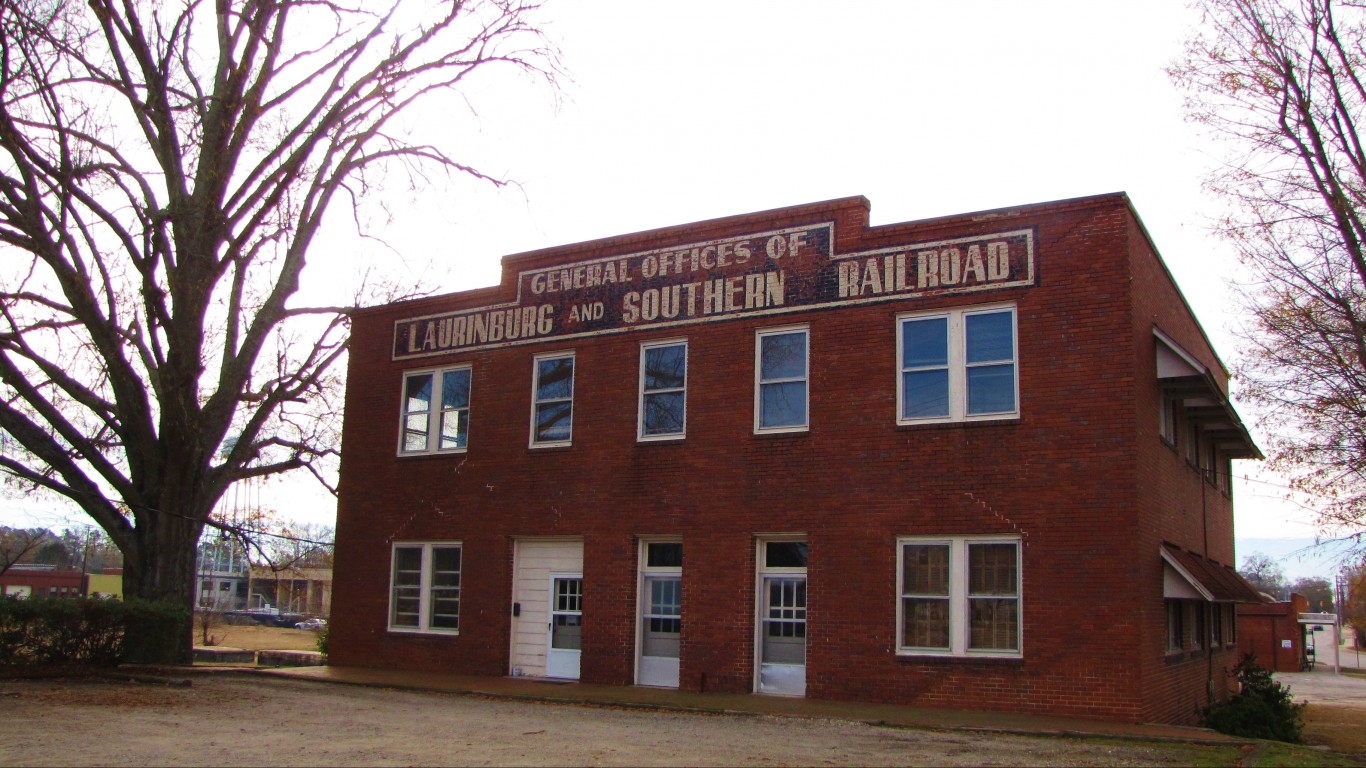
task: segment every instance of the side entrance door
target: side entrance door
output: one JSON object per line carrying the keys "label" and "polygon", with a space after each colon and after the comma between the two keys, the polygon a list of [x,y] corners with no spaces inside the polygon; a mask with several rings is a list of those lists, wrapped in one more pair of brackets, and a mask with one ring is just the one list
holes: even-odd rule
{"label": "side entrance door", "polygon": [[805,541],[761,541],[759,551],[757,644],[758,658],[755,690],[760,693],[801,696],[805,693],[807,619],[807,545]]}
{"label": "side entrance door", "polygon": [[583,595],[583,579],[581,574],[553,574],[551,578],[551,608],[548,626],[548,647],[546,659],[546,676],[551,678],[578,679],[580,675]]}

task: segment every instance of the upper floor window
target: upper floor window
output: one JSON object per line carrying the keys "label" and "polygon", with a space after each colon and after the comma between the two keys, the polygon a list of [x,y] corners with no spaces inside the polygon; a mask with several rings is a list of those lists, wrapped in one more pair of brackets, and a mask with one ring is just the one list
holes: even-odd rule
{"label": "upper floor window", "polygon": [[683,341],[648,343],[641,347],[641,369],[638,437],[642,440],[679,437],[684,436],[686,421],[687,343]]}
{"label": "upper floor window", "polygon": [[394,543],[392,558],[390,614],[390,629],[412,631],[455,632],[459,630],[461,579],[461,546],[457,543]]}
{"label": "upper floor window", "polygon": [[469,366],[432,371],[405,373],[400,453],[411,454],[466,450],[468,438],[471,370]]}
{"label": "upper floor window", "polygon": [[943,655],[1019,655],[1021,647],[1020,545],[1018,539],[958,537],[943,539],[903,538],[899,543],[898,647],[901,652]]}
{"label": "upper floor window", "polygon": [[534,361],[533,405],[531,442],[533,446],[568,445],[572,438],[573,397],[574,393],[574,354],[560,354],[537,356]]}
{"label": "upper floor window", "polygon": [[1177,443],[1177,410],[1178,400],[1170,394],[1164,392],[1160,399],[1159,424],[1159,435],[1164,442],[1174,447]]}
{"label": "upper floor window", "polygon": [[1016,362],[1016,313],[1013,307],[982,308],[901,316],[898,325],[898,362],[900,373],[898,381],[898,423],[976,420],[1018,415]]}
{"label": "upper floor window", "polygon": [[788,328],[760,331],[757,336],[756,356],[755,432],[803,431],[808,425],[808,328]]}

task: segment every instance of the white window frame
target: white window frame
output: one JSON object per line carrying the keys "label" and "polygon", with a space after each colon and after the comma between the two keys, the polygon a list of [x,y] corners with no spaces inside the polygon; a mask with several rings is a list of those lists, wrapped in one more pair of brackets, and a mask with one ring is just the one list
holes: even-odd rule
{"label": "white window frame", "polygon": [[[1015,303],[981,305],[943,310],[903,313],[896,315],[896,424],[901,425],[987,421],[1014,419],[1020,417],[1020,377],[1018,312]],[[1010,363],[1013,368],[1013,410],[978,414],[968,414],[967,370],[970,366],[966,361],[966,318],[973,315],[994,314],[1008,311],[1011,319],[1012,343]],[[905,372],[903,335],[906,322],[928,319],[942,317],[947,319],[948,349],[948,379],[949,415],[908,418],[904,416],[904,376]],[[998,365],[1007,361],[1002,360],[974,365]]]}
{"label": "white window frame", "polygon": [[[754,417],[753,425],[755,434],[771,434],[805,432],[809,430],[811,400],[810,383],[811,343],[809,325],[804,324],[760,329],[756,330],[754,360],[755,364]],[[799,333],[803,334],[804,350],[804,363],[802,375],[798,377],[777,378],[765,380],[762,375],[762,353],[764,338],[771,336],[789,335]],[[762,393],[765,385],[785,384],[801,382],[805,391],[805,405],[802,422],[798,424],[768,427],[762,426]]]}
{"label": "white window frame", "polygon": [[679,618],[681,627],[682,613],[676,617],[669,615],[650,613],[651,597],[647,592],[646,587],[649,576],[677,576],[681,583],[683,572],[683,566],[652,566],[648,564],[648,553],[650,545],[661,544],[675,544],[682,545],[682,539],[677,537],[645,538],[639,541],[638,552],[637,595],[638,602],[635,638],[637,671],[639,671],[640,660],[644,653],[644,633],[647,622],[653,618]]}
{"label": "white window frame", "polygon": [[[457,628],[431,627],[432,603],[432,575],[435,562],[433,550],[443,548],[452,548],[460,550],[460,584],[457,588],[460,593],[458,598],[463,605],[464,556],[462,543],[458,541],[397,541],[392,544],[389,571],[390,579],[387,627],[390,632],[453,635],[459,635],[460,612],[457,610]],[[398,625],[394,624],[395,610],[395,571],[397,552],[401,549],[421,549],[421,570],[419,590],[419,626]]]}
{"label": "white window frame", "polygon": [[[637,439],[642,442],[666,440],[677,440],[686,437],[687,411],[687,388],[689,360],[687,339],[670,339],[642,343],[640,350],[640,363],[638,393],[638,424]],[[646,361],[649,350],[677,346],[682,346],[684,359],[683,383],[682,387],[646,390]],[[683,398],[683,416],[681,428],[675,432],[646,434],[646,395],[681,394]]]}
{"label": "white window frame", "polygon": [[[1023,549],[1020,537],[982,535],[983,536],[912,536],[898,537],[896,544],[896,629],[897,655],[906,656],[1022,658],[1024,653],[1023,639],[1024,617],[1023,582]],[[1012,544],[1016,551],[1016,595],[1017,636],[1014,649],[969,649],[970,636],[971,604],[968,593],[970,563],[967,546],[980,544]],[[949,550],[949,648],[920,647],[905,645],[904,630],[904,552],[907,545],[947,546]]]}
{"label": "white window frame", "polygon": [[[468,427],[473,398],[473,377],[471,364],[403,371],[400,398],[400,420],[397,450],[399,456],[419,456],[437,454],[466,453],[468,449]],[[408,386],[411,378],[424,375],[432,376],[432,393],[431,408],[427,411],[426,448],[410,451],[405,448],[408,426]],[[470,379],[470,401],[464,408],[444,409],[442,388],[444,384],[444,373],[466,370]],[[466,445],[448,448],[440,448],[440,427],[442,417],[448,412],[465,411],[466,431]]]}
{"label": "white window frame", "polygon": [[[576,353],[571,350],[535,355],[533,359],[529,446],[533,448],[562,447],[572,445],[574,398],[578,370]],[[573,367],[570,383],[570,395],[566,398],[551,398],[544,400],[538,399],[540,365],[542,361],[559,359],[570,358]],[[546,440],[538,440],[538,410],[540,405],[567,401],[570,405],[569,428],[569,435],[566,439]]]}

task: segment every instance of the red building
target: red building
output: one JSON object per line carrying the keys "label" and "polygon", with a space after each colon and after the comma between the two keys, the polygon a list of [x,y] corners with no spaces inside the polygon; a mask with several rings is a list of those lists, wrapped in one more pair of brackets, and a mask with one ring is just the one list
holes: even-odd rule
{"label": "red building", "polygon": [[867,199],[850,198],[685,225],[507,257],[499,286],[363,310],[353,318],[333,602],[332,663],[485,675],[521,675],[711,691],[764,693],[1190,723],[1199,707],[1229,692],[1226,671],[1236,660],[1234,603],[1257,596],[1234,572],[1230,459],[1260,456],[1227,398],[1227,375],[1126,197],[1114,194],[871,228]]}
{"label": "red building", "polygon": [[1238,640],[1241,653],[1252,653],[1260,665],[1276,672],[1299,672],[1304,670],[1309,660],[1307,653],[1310,647],[1306,642],[1306,625],[1299,620],[1308,610],[1308,601],[1303,595],[1292,594],[1287,602],[1266,601],[1254,604],[1243,604],[1238,607]]}
{"label": "red building", "polygon": [[79,570],[40,564],[16,564],[10,566],[0,577],[0,593],[22,599],[39,598],[72,598],[84,596],[86,574]]}

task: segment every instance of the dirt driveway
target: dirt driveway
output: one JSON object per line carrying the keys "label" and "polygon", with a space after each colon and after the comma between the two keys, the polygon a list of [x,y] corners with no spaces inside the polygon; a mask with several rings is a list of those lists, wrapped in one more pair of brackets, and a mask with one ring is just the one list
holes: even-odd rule
{"label": "dirt driveway", "polygon": [[[892,729],[842,721],[747,716],[684,714],[501,701],[474,697],[323,684],[289,680],[219,676],[195,678],[191,687],[171,687],[104,680],[0,681],[0,716],[6,735],[0,742],[0,766],[75,765],[871,765],[1187,765],[1207,746]],[[1234,755],[1219,754],[1215,763],[1232,764]]]}

